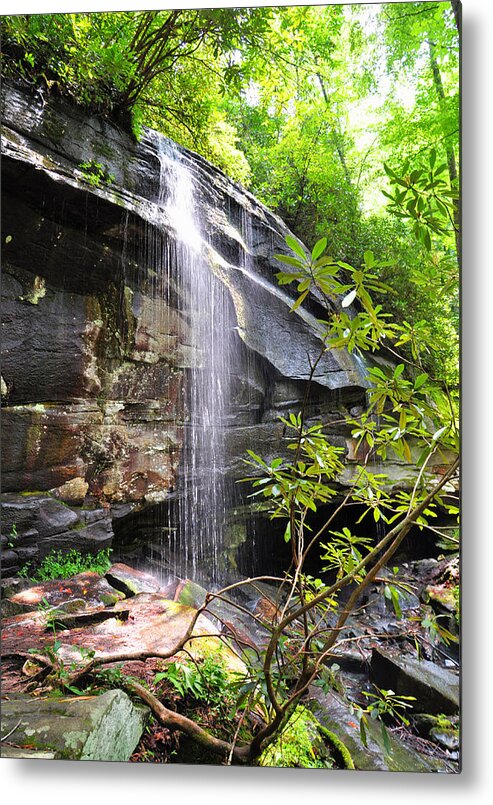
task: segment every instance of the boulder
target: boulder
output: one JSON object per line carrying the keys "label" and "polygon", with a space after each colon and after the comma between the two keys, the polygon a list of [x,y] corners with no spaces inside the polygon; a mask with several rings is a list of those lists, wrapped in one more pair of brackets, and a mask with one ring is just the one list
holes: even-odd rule
{"label": "boulder", "polygon": [[110,690],[98,696],[71,697],[60,699],[33,697],[18,694],[9,696],[2,704],[1,717],[2,736],[8,736],[9,744],[2,743],[1,752],[2,757],[32,757],[71,760],[128,761],[139,741],[145,727],[149,712],[146,707],[133,704],[127,694],[120,690]]}
{"label": "boulder", "polygon": [[391,689],[397,694],[414,696],[416,701],[413,705],[413,710],[418,713],[445,714],[454,714],[458,712],[460,704],[460,680],[458,674],[429,661],[379,648],[375,648],[372,653],[371,664],[372,677],[375,684],[384,689]]}
{"label": "boulder", "polygon": [[398,739],[391,732],[387,730],[390,752],[386,751],[382,733],[381,724],[368,719],[367,746],[364,745],[361,738],[358,720],[347,704],[334,692],[324,693],[319,687],[312,687],[307,705],[325,728],[332,732],[343,742],[350,754],[356,770],[365,771],[435,772],[440,771],[450,771],[449,767],[433,758],[424,756]]}

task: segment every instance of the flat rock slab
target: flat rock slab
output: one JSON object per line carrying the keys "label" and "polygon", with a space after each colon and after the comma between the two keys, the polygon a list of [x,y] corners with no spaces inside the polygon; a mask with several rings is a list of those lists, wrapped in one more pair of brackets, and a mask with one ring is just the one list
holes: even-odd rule
{"label": "flat rock slab", "polygon": [[[186,633],[196,613],[194,609],[166,599],[158,593],[142,593],[115,604],[113,617],[108,617],[102,622],[81,627],[56,631],[56,639],[60,643],[59,656],[66,663],[81,662],[80,647],[84,648],[106,658],[117,657],[122,654],[168,654]],[[44,647],[52,645],[54,637],[45,613],[36,611],[5,619],[3,623],[2,652],[4,656],[26,653],[31,649],[41,652]],[[219,631],[208,618],[200,614],[194,627],[193,634],[220,644]]]}
{"label": "flat rock slab", "polygon": [[[102,608],[113,605],[125,596],[109,584],[107,580],[94,572],[87,571],[65,580],[54,580],[41,583],[15,594],[10,600],[15,604],[22,606],[25,611],[35,611],[43,601],[55,608],[62,607],[66,612],[83,609]],[[77,605],[71,606],[71,601],[78,601]]]}
{"label": "flat rock slab", "polygon": [[99,696],[66,698],[62,699],[37,698],[19,695],[2,700],[1,717],[2,735],[8,735],[8,745],[2,744],[1,755],[8,757],[30,757],[25,752],[34,752],[37,757],[53,757],[57,759],[115,761],[128,761],[139,741],[146,723],[149,712],[147,708],[134,705],[128,696],[122,690],[111,690]]}
{"label": "flat rock slab", "polygon": [[413,706],[414,712],[435,714],[442,713],[449,715],[457,713],[460,705],[460,681],[458,675],[429,661],[421,660],[405,655],[399,655],[380,648],[375,648],[372,653],[371,670],[373,681],[380,687],[393,690],[396,694],[413,696],[417,699]]}
{"label": "flat rock slab", "polygon": [[344,743],[352,757],[356,770],[367,771],[433,772],[449,770],[435,760],[426,758],[397,739],[388,731],[391,751],[386,753],[380,724],[369,720],[367,732],[367,747],[362,743],[358,720],[339,696],[332,692],[325,694],[320,688],[312,687],[307,705],[323,726],[335,734]]}

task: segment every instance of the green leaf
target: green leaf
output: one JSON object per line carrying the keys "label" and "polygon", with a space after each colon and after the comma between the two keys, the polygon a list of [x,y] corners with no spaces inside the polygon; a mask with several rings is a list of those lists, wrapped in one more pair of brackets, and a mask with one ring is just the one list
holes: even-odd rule
{"label": "green leaf", "polygon": [[301,268],[305,268],[305,263],[300,260],[299,259],[289,255],[275,254],[274,256],[276,260],[294,267]]}
{"label": "green leaf", "polygon": [[435,171],[435,176],[437,176],[448,169],[448,167],[446,163],[442,163]]}
{"label": "green leaf", "polygon": [[343,261],[338,261],[338,265],[343,268],[347,269],[348,271],[352,272],[354,271],[354,267],[347,263]]}
{"label": "green leaf", "polygon": [[394,610],[398,619],[402,618],[402,611],[400,605],[399,597],[398,592],[395,587],[391,587],[391,594]]}
{"label": "green leaf", "polygon": [[381,731],[383,743],[383,747],[386,754],[389,755],[392,753],[392,749],[388,733],[384,723],[382,723],[381,727]]}
{"label": "green leaf", "polygon": [[418,375],[415,380],[414,385],[415,390],[416,390],[422,387],[427,380],[428,379],[428,375],[427,373],[423,373],[419,375]]}
{"label": "green leaf", "polygon": [[406,410],[403,408],[400,413],[399,422],[399,430],[404,431],[406,427],[407,421],[407,417]]}
{"label": "green leaf", "polygon": [[432,438],[433,442],[434,442],[438,441],[441,437],[448,429],[448,425],[441,428],[434,433]]}
{"label": "green leaf", "polygon": [[365,747],[367,747],[367,737],[365,725],[365,717],[363,714],[360,719],[360,737],[362,742]]}
{"label": "green leaf", "polygon": [[309,288],[308,290],[306,290],[300,295],[291,308],[291,312],[295,311],[303,302],[309,292]]}
{"label": "green leaf", "polygon": [[364,252],[364,261],[367,268],[372,268],[375,263],[374,255],[372,251],[368,250]]}
{"label": "green leaf", "polygon": [[313,248],[311,255],[313,261],[317,260],[325,250],[327,245],[327,239],[328,238],[324,237],[318,240]]}
{"label": "green leaf", "polygon": [[344,298],[341,303],[341,306],[344,308],[349,307],[356,297],[356,289],[354,289],[348,293]]}
{"label": "green leaf", "polygon": [[285,239],[286,243],[291,249],[294,252],[302,259],[305,264],[306,261],[307,256],[301,244],[297,239],[290,235],[287,235]]}

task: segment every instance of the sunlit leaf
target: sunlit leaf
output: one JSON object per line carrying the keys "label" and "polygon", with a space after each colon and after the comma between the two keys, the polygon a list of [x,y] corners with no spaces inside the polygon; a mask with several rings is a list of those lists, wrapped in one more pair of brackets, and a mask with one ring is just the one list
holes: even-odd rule
{"label": "sunlit leaf", "polygon": [[354,289],[348,293],[344,298],[341,303],[342,307],[345,308],[350,306],[356,297],[357,291],[356,293],[356,289]]}

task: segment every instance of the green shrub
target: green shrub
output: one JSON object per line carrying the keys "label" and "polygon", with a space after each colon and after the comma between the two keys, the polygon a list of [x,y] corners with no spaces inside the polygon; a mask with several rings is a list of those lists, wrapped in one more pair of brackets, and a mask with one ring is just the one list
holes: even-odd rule
{"label": "green shrub", "polygon": [[75,549],[64,551],[60,549],[54,549],[48,554],[35,571],[31,573],[29,564],[20,570],[19,575],[31,578],[34,581],[45,581],[70,578],[82,572],[91,571],[104,575],[111,565],[110,556],[111,548],[104,548],[94,555],[90,553],[84,554]]}
{"label": "green shrub", "polygon": [[155,684],[166,679],[182,698],[190,698],[198,702],[202,702],[210,706],[215,705],[221,705],[231,700],[231,689],[227,669],[220,657],[206,657],[195,662],[178,660],[168,664],[165,671],[157,674],[155,678]]}

